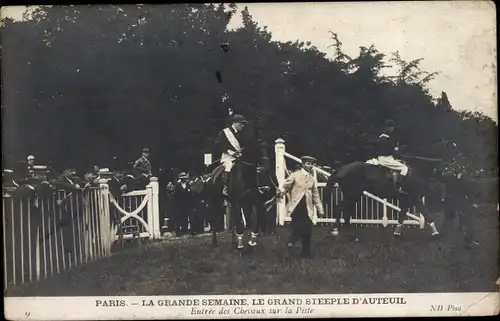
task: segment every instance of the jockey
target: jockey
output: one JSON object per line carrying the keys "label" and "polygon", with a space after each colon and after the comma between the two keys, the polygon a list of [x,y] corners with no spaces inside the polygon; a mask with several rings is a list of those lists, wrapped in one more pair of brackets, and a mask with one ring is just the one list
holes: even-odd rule
{"label": "jockey", "polygon": [[224,129],[219,133],[215,142],[216,155],[222,155],[220,160],[224,167],[224,170],[221,175],[226,191],[227,187],[229,174],[233,166],[235,159],[242,156],[243,147],[240,140],[240,134],[248,122],[242,115],[236,114],[232,116],[232,125]]}
{"label": "jockey", "polygon": [[398,148],[394,141],[392,137],[394,130],[395,124],[392,119],[388,119],[385,123],[385,129],[383,133],[378,137],[377,150],[378,155],[377,159],[379,165],[386,167],[394,171],[393,175],[394,181],[394,185],[399,187],[401,193],[401,182],[399,178],[399,174],[404,177],[406,177],[408,173],[409,169],[406,165],[399,161],[394,158],[394,152],[398,152]]}

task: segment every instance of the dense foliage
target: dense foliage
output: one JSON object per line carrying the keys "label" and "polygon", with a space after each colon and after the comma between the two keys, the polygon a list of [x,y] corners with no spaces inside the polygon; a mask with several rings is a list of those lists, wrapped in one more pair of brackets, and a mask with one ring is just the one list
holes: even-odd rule
{"label": "dense foliage", "polygon": [[[95,163],[104,166],[116,158],[121,166],[136,158],[144,145],[152,149],[156,165],[199,169],[203,163],[203,153],[209,151],[215,136],[227,120],[228,108],[232,108],[253,121],[270,145],[279,137],[287,140],[287,149],[293,153],[315,155],[321,163],[329,164],[369,158],[373,150],[374,142],[388,116],[397,121],[397,137],[408,154],[447,157],[462,153],[463,161],[475,169],[497,167],[497,125],[483,114],[453,111],[445,92],[436,102],[425,87],[435,74],[419,70],[420,58],[407,63],[396,52],[389,58],[373,46],[361,47],[358,57],[350,57],[342,52],[342,44],[335,33],[330,34],[336,53],[335,59],[328,59],[311,44],[298,41],[283,43],[271,41],[271,33],[254,22],[248,10],[242,10],[243,27],[234,31],[227,31],[228,20],[237,12],[235,5],[226,6],[177,4],[168,6],[112,5],[42,7],[36,10],[32,19],[21,22],[5,20],[2,26],[2,95],[4,162],[22,159],[29,153],[37,156],[42,162],[51,160],[60,167],[87,167]],[[400,69],[397,77],[385,77],[380,71],[390,64]],[[228,42],[227,50],[220,46]],[[458,146],[450,149],[453,142]]]}

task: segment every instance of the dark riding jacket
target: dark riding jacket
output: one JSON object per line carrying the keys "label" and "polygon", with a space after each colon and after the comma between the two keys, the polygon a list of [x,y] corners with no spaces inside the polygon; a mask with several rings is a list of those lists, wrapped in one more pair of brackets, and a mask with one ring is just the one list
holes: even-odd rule
{"label": "dark riding jacket", "polygon": [[[233,133],[238,141],[242,149],[243,149],[241,153],[242,155],[240,159],[252,163],[256,163],[257,157],[256,152],[258,151],[256,139],[253,136],[250,128],[246,128],[242,131],[236,132],[232,125],[228,127]],[[223,130],[221,130],[216,138],[215,143],[214,153],[218,159],[224,152],[225,154],[229,150],[236,152],[234,148],[228,140]]]}
{"label": "dark riding jacket", "polygon": [[396,143],[395,142],[390,134],[386,132],[384,132],[378,137],[377,146],[377,150],[378,156],[389,156],[394,155]]}

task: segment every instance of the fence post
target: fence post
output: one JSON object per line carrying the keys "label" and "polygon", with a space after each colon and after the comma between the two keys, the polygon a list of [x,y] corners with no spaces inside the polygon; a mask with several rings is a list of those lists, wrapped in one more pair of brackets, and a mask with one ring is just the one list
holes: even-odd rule
{"label": "fence post", "polygon": [[99,182],[99,189],[101,201],[100,203],[101,209],[101,221],[100,219],[101,227],[101,236],[102,242],[104,249],[105,255],[108,256],[111,254],[111,246],[114,241],[114,236],[112,232],[112,226],[110,214],[109,187],[106,179],[100,179]]}
{"label": "fence post", "polygon": [[387,198],[384,198],[383,201],[383,226],[386,227],[388,226],[388,222],[387,209]]}
{"label": "fence post", "polygon": [[[313,176],[315,181],[317,182],[317,171],[315,167],[313,167]],[[316,206],[313,206],[313,213],[315,217],[317,214]],[[321,204],[325,203],[324,202],[323,198],[325,197],[322,197],[321,200]],[[323,189],[322,190],[323,192]]]}
{"label": "fence post", "polygon": [[[148,216],[148,224],[150,227],[153,239],[158,239],[161,237],[160,228],[160,221],[159,216],[160,218],[159,201],[159,181],[157,177],[151,177],[150,182],[151,189],[152,193],[152,196],[149,201],[153,203],[151,205],[152,213],[151,222]],[[148,214],[149,217],[149,211]]]}
{"label": "fence post", "polygon": [[[279,137],[275,142],[275,156],[276,168],[275,166],[276,173],[276,177],[280,186],[284,183],[285,179],[285,159],[284,155],[285,149],[285,141]],[[280,225],[284,225],[284,220],[286,213],[286,204],[285,197],[282,197],[277,203],[277,223]]]}
{"label": "fence post", "polygon": [[146,206],[147,210],[147,220],[149,236],[150,239],[154,239],[154,217],[155,215],[153,207],[153,188],[151,182],[146,186],[146,197],[148,201]]}

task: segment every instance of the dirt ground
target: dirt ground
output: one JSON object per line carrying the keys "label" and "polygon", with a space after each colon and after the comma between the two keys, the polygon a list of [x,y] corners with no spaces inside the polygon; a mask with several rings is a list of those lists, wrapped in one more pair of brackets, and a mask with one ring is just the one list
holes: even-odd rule
{"label": "dirt ground", "polygon": [[463,237],[454,226],[455,233],[436,240],[432,239],[428,230],[406,228],[402,239],[395,239],[392,235],[392,227],[384,228],[364,227],[357,229],[360,240],[356,242],[330,237],[327,227],[315,226],[313,238],[313,259],[304,259],[288,254],[285,245],[289,232],[287,227],[280,228],[277,235],[263,235],[255,251],[240,258],[231,246],[230,236],[226,234],[219,235],[219,247],[213,248],[208,235],[178,239],[168,239],[157,242],[134,245],[121,250],[112,257],[61,274],[50,279],[18,287],[7,291],[5,296],[74,296],[131,295],[245,294],[340,293],[486,292],[497,291],[496,281],[499,275],[498,262],[499,247],[498,226],[498,213],[495,206],[480,208],[475,215],[474,225],[480,245],[469,248],[463,246]]}

